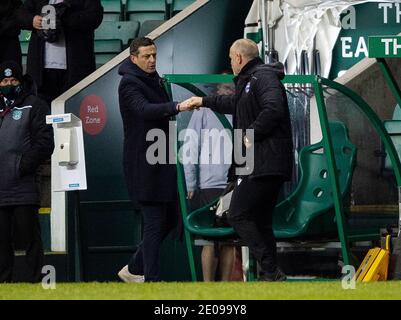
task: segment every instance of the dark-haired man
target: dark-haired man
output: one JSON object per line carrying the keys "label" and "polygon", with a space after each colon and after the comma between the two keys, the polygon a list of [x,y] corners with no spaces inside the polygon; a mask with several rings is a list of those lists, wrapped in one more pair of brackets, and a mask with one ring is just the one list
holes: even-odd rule
{"label": "dark-haired man", "polygon": [[18,64],[12,61],[8,61],[0,64],[0,186],[0,282],[10,282],[12,278],[13,261],[14,257],[13,239],[16,233],[22,237],[23,248],[26,252],[26,259],[28,270],[24,281],[35,282],[40,280],[43,261],[43,253],[38,216],[38,210],[40,202],[39,192],[36,179],[36,175],[39,165],[51,157],[54,147],[52,126],[46,125],[46,116],[49,112],[49,108],[46,103],[34,94],[34,86],[31,77],[22,75],[22,71]]}
{"label": "dark-haired man", "polygon": [[187,110],[189,106],[185,103],[179,104],[171,101],[156,70],[156,64],[157,48],[151,39],[143,37],[132,40],[130,48],[130,57],[123,62],[119,70],[122,79],[119,86],[119,100],[124,129],[124,153],[123,158],[124,172],[129,193],[132,200],[140,206],[143,218],[143,241],[129,263],[118,274],[121,279],[126,282],[160,281],[159,268],[159,254],[162,241],[174,228],[178,222],[177,203],[176,174],[175,164],[169,164],[168,146],[166,146],[165,163],[155,162],[149,159],[148,148],[154,142],[148,141],[147,136],[152,130],[163,134],[167,143],[169,142],[169,120],[179,112]]}

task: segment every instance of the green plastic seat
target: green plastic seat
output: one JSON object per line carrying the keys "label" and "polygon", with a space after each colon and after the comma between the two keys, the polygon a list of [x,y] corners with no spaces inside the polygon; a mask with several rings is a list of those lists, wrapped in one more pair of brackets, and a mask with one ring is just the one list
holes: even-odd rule
{"label": "green plastic seat", "polygon": [[98,68],[105,64],[115,57],[118,54],[112,54],[100,53],[102,54],[97,54],[95,55],[96,67]]}
{"label": "green plastic seat", "polygon": [[166,12],[167,12],[166,8],[166,4],[165,0],[127,0],[126,9],[128,20],[132,21],[133,20],[138,21],[142,24],[145,20],[165,20],[167,17]]}
{"label": "green plastic seat", "polygon": [[229,227],[214,227],[214,214],[218,200],[217,198],[214,202],[189,214],[184,221],[185,226],[192,234],[203,237],[210,238],[220,238],[234,236],[235,234],[233,228]]}
{"label": "green plastic seat", "polygon": [[107,39],[105,40],[95,40],[95,55],[96,63],[97,67],[101,66],[109,61],[121,52],[123,48],[121,40],[117,39]]}
{"label": "green plastic seat", "polygon": [[21,47],[22,55],[25,56],[28,54],[29,40],[30,42],[31,35],[31,31],[23,30],[22,30],[19,36],[19,39]]}
{"label": "green plastic seat", "polygon": [[[331,185],[328,176],[328,169],[325,156],[322,152],[324,145],[320,142],[303,148],[300,154],[300,181],[295,191],[286,199],[277,205],[273,217],[273,230],[277,238],[291,238],[303,236],[309,232],[320,233],[326,231],[328,226],[315,223],[321,217],[327,217],[327,213],[334,207],[331,191]],[[339,174],[339,181],[342,197],[346,194],[351,182],[356,160],[356,147],[349,141],[347,129],[343,123],[332,121],[330,126],[337,167]],[[195,211],[184,217],[184,224],[188,231],[195,235],[210,238],[218,238],[236,236],[233,228],[213,228],[214,212],[217,200],[209,205]],[[334,215],[329,215],[329,222],[336,231]],[[311,225],[318,225],[317,230],[311,230]]]}
{"label": "green plastic seat", "polygon": [[[399,158],[401,159],[401,120],[387,120],[383,122],[383,123],[392,141],[397,152]],[[393,168],[392,164],[388,155],[386,154],[384,161],[384,169],[389,170],[393,170]]]}
{"label": "green plastic seat", "polygon": [[120,21],[116,22],[112,21],[105,21],[96,29],[95,34],[95,46],[96,64],[98,67],[106,63],[114,57],[125,49],[129,44],[130,40],[136,38],[139,30],[139,21]]}
{"label": "green plastic seat", "polygon": [[106,39],[104,40],[95,40],[95,53],[114,53],[119,54],[122,50],[122,44],[121,40],[117,39]]}
{"label": "green plastic seat", "polygon": [[118,21],[120,22],[105,21],[96,29],[95,34],[95,43],[99,40],[116,40],[121,41],[124,46],[129,44],[129,41],[137,37],[139,30],[139,21]]}
{"label": "green plastic seat", "polygon": [[123,10],[122,9],[122,4],[121,0],[101,0],[101,3],[104,9],[103,20],[104,21],[120,21],[122,17]]}
{"label": "green plastic seat", "polygon": [[[276,206],[273,217],[273,228],[276,238],[293,238],[307,235],[320,234],[329,229],[328,224],[332,226],[332,230],[337,230],[337,228],[333,211],[334,206],[331,183],[328,174],[328,169],[326,156],[323,152],[323,143],[321,142],[306,147],[301,150],[299,158],[300,166],[300,181],[295,191],[286,199]],[[335,157],[338,173],[339,184],[342,197],[347,193],[351,184],[353,172],[355,166],[357,148],[349,141],[347,129],[343,123],[334,121],[330,123],[330,130],[332,138]],[[317,220],[323,218],[325,220]]]}
{"label": "green plastic seat", "polygon": [[147,35],[150,33],[165,22],[165,20],[147,20],[142,23],[138,34],[138,37],[142,37]]}
{"label": "green plastic seat", "polygon": [[171,9],[171,17],[175,15],[179,12],[181,11],[191,4],[195,2],[195,0],[172,0]]}

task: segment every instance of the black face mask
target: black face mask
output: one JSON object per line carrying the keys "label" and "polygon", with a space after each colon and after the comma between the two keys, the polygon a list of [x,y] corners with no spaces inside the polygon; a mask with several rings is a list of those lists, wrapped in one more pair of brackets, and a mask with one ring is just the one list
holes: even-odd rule
{"label": "black face mask", "polygon": [[6,99],[10,100],[14,100],[21,94],[22,90],[22,86],[20,85],[15,86],[11,85],[7,85],[9,86],[4,86],[0,87],[0,92]]}

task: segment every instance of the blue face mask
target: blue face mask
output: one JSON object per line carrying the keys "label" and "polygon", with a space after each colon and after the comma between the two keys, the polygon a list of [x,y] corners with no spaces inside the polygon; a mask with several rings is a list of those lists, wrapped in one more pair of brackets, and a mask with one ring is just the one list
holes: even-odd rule
{"label": "blue face mask", "polygon": [[10,100],[14,100],[21,94],[22,90],[22,86],[20,85],[15,86],[11,85],[7,85],[9,86],[4,86],[0,87],[0,92],[6,99]]}

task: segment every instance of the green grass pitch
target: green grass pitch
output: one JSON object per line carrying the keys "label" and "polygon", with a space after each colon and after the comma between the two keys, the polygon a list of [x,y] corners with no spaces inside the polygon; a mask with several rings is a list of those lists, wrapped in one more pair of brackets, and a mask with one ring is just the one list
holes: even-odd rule
{"label": "green grass pitch", "polygon": [[364,300],[375,299],[394,299],[401,300],[401,281],[393,281],[369,283],[356,283],[356,288],[346,290],[342,288],[341,281],[304,281],[298,282],[288,281],[280,283],[251,282],[245,283],[238,282],[214,283],[182,283],[172,282],[132,284],[118,283],[58,283],[55,290],[43,289],[42,284],[0,284],[0,300],[15,300],[71,300],[114,299],[121,300],[125,299],[134,300],[254,300],[267,300],[296,299],[307,300],[311,299],[318,300],[337,300],[360,299]]}

